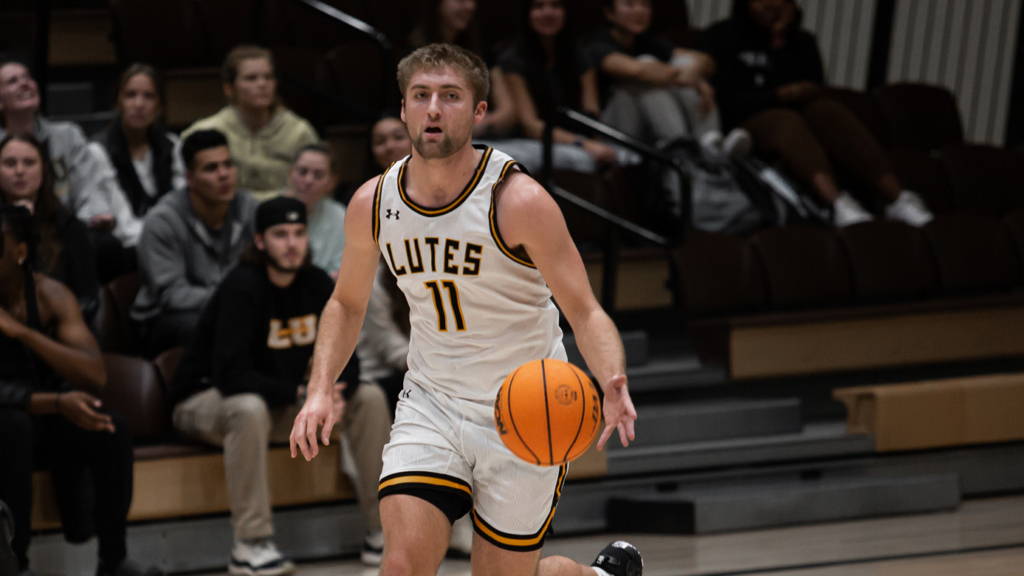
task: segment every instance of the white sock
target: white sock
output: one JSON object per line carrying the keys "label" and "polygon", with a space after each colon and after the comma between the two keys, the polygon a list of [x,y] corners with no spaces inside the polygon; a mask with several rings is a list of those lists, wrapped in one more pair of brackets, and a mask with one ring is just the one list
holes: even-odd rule
{"label": "white sock", "polygon": [[590,566],[591,569],[596,572],[597,576],[611,576],[609,573],[601,568],[594,566]]}

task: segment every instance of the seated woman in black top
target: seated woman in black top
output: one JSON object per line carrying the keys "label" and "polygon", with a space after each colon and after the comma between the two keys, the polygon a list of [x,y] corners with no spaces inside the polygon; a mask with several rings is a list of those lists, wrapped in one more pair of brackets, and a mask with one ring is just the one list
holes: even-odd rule
{"label": "seated woman in black top", "polygon": [[[31,540],[32,476],[36,466],[50,471],[57,494],[65,539],[81,543],[95,533],[99,541],[99,576],[158,576],[160,570],[143,567],[126,559],[126,519],[132,499],[133,465],[132,439],[124,418],[105,409],[95,395],[105,384],[107,377],[99,347],[85,324],[72,293],[59,282],[31,270],[30,259],[33,248],[32,217],[24,207],[0,206],[0,497],[10,505],[15,527],[11,546],[22,574],[29,574],[27,551]],[[88,503],[81,498],[90,492],[82,483],[90,480],[93,494]]]}
{"label": "seated woman in black top", "polygon": [[757,152],[778,161],[804,185],[834,209],[834,225],[843,227],[873,218],[850,194],[840,190],[831,162],[871,189],[887,204],[886,217],[917,226],[927,223],[933,217],[916,194],[905,190],[894,174],[880,145],[859,120],[839,102],[823,96],[824,70],[816,39],[811,33],[800,29],[800,12],[793,0],[734,0],[732,17],[709,28],[703,35],[704,46],[715,60],[717,67],[712,78],[726,123],[743,126],[752,134]]}
{"label": "seated woman in black top", "polygon": [[[596,73],[592,64],[570,36],[566,28],[566,8],[562,0],[532,0],[524,4],[523,28],[525,32],[518,41],[498,57],[498,66],[504,73],[523,136],[535,140],[541,140],[547,119],[557,108],[565,106],[596,117],[600,114]],[[597,163],[616,163],[616,150],[595,139],[588,139],[556,127],[553,136],[556,145],[553,160],[556,167],[572,169],[582,172],[594,172]]]}
{"label": "seated woman in black top", "polygon": [[95,255],[87,229],[56,197],[53,190],[53,178],[48,155],[44,153],[42,146],[31,136],[9,136],[0,142],[0,205],[13,204],[23,205],[34,212],[33,230],[38,248],[33,264],[34,269],[63,283],[74,293],[86,318],[91,318],[98,305],[98,286]]}

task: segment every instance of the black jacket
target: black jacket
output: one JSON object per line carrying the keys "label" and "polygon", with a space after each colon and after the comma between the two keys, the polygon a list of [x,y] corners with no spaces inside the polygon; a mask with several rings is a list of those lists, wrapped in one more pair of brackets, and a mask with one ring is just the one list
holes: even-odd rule
{"label": "black jacket", "polygon": [[155,124],[150,127],[148,134],[158,192],[156,197],[149,196],[145,191],[134,167],[126,139],[121,128],[121,118],[115,118],[114,122],[100,132],[93,136],[93,140],[102,145],[106,150],[116,170],[119,183],[130,203],[134,214],[141,219],[162,195],[172,190],[172,170],[174,147],[174,142],[161,130]]}
{"label": "black jacket", "polygon": [[715,72],[711,79],[724,122],[728,126],[736,126],[760,111],[784,105],[775,94],[778,87],[795,82],[810,81],[824,85],[824,70],[815,35],[794,26],[790,30],[786,46],[777,50],[771,49],[768,35],[762,30],[742,20],[733,19],[716,23],[701,35],[702,47],[715,61]]}
{"label": "black jacket", "polygon": [[[295,404],[297,387],[304,383],[319,325],[319,317],[333,290],[333,282],[325,272],[312,266],[303,268],[289,287],[282,289],[271,283],[263,265],[240,264],[227,275],[203,310],[193,340],[187,349],[169,387],[169,399],[172,406],[203,390],[216,386],[225,396],[242,393],[259,393],[270,407]],[[359,383],[358,360],[354,354],[339,379],[347,384],[344,396],[349,399]]]}

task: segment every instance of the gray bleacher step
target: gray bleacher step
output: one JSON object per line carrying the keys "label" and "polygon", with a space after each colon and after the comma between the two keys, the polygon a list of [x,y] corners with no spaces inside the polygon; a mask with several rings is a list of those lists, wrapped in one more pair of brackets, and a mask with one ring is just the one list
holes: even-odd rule
{"label": "gray bleacher step", "polygon": [[[648,363],[649,358],[648,351],[648,334],[644,331],[623,331],[621,335],[626,356],[627,367],[643,366]],[[586,365],[578,348],[573,334],[564,334],[563,341],[569,362],[586,370]]]}
{"label": "gray bleacher step", "polygon": [[[802,429],[800,400],[796,398],[774,399],[744,399],[739,398],[707,401],[637,407],[639,433],[635,441],[631,443],[629,450],[645,447],[717,440],[800,433]],[[623,449],[620,443],[610,443],[609,448],[614,451]]]}
{"label": "gray bleacher step", "polygon": [[[787,434],[723,440],[714,440],[645,447],[631,447],[626,450],[611,450],[608,455],[608,476],[621,476],[689,470],[739,465],[745,466],[768,463],[869,454],[874,451],[874,438],[870,435],[847,435],[845,421],[806,424],[800,432]],[[638,422],[637,436],[643,435],[643,423]],[[614,435],[611,441],[619,442]]]}
{"label": "gray bleacher step", "polygon": [[54,116],[63,116],[93,113],[93,82],[51,82],[46,88],[46,93],[49,115]]}
{"label": "gray bleacher step", "polygon": [[928,475],[880,477],[876,476],[859,476],[747,485],[612,499],[608,506],[608,524],[613,531],[628,532],[704,534],[881,516],[932,512],[955,509],[960,501],[959,481],[955,473]]}
{"label": "gray bleacher step", "polygon": [[676,391],[684,388],[714,386],[729,382],[727,370],[723,367],[705,367],[695,358],[682,357],[669,359],[653,359],[646,365],[628,369],[629,385],[632,394],[653,393],[669,391]]}

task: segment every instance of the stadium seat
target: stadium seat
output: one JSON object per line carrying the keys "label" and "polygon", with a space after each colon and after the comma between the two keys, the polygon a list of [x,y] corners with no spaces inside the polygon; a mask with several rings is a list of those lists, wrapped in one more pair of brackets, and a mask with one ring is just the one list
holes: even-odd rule
{"label": "stadium seat", "polygon": [[940,149],[949,145],[962,143],[964,139],[962,122],[954,95],[945,87],[906,83],[881,86],[872,93],[878,101],[889,128],[891,146],[910,148],[927,151]]}
{"label": "stadium seat", "polygon": [[798,226],[763,230],[751,239],[755,251],[765,267],[769,300],[772,306],[783,308],[804,307],[816,307],[846,303],[853,294],[852,279],[846,255],[832,230]]}
{"label": "stadium seat", "polygon": [[107,352],[116,352],[123,349],[123,336],[121,332],[121,323],[117,313],[116,304],[113,296],[107,285],[102,285],[99,290],[97,309],[91,320],[91,328],[102,351]]}
{"label": "stadium seat", "polygon": [[134,354],[138,352],[138,336],[135,322],[130,318],[130,311],[140,287],[140,276],[136,273],[132,273],[113,280],[105,287],[109,292],[113,311],[117,321],[117,348],[109,350],[124,354]]}
{"label": "stadium seat", "polygon": [[165,438],[171,429],[169,410],[165,403],[165,395],[160,375],[153,363],[143,359],[118,354],[106,353],[103,357],[107,372],[107,384],[100,395],[107,406],[120,413],[127,421],[136,443],[148,443]]}
{"label": "stadium seat", "polygon": [[684,244],[672,253],[672,260],[675,267],[676,305],[689,317],[748,312],[762,308],[767,304],[766,286],[763,270],[750,245],[745,239],[737,236],[694,231],[689,233]]}
{"label": "stadium seat", "polygon": [[937,266],[940,286],[945,293],[989,292],[1003,290],[1019,285],[1021,277],[1020,264],[1009,231],[995,218],[972,214],[948,214],[938,216],[923,228],[931,246]]}
{"label": "stadium seat", "polygon": [[945,147],[940,154],[948,176],[954,205],[958,211],[1001,217],[1015,208],[1024,208],[1024,164],[1020,157],[1009,151],[991,146],[962,144]]}
{"label": "stadium seat", "polygon": [[1019,209],[1009,213],[1003,221],[1014,241],[1016,247],[1019,260],[1024,264],[1024,209]]}
{"label": "stadium seat", "polygon": [[926,296],[934,292],[937,286],[937,275],[930,248],[925,236],[919,229],[900,223],[885,221],[871,221],[838,230],[838,236],[850,260],[855,296],[864,301],[882,301]]}
{"label": "stadium seat", "polygon": [[935,155],[918,150],[902,148],[889,150],[888,154],[893,170],[905,189],[911,190],[917,193],[932,212],[937,214],[951,212],[954,208],[950,183],[942,161]]}
{"label": "stadium seat", "polygon": [[162,353],[153,360],[153,362],[160,376],[165,391],[169,388],[172,378],[185,351],[185,347],[177,347]]}

